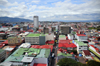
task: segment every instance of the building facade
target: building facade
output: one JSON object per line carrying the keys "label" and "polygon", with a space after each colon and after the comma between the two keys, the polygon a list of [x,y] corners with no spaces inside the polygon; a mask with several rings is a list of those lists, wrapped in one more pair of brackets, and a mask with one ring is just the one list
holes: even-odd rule
{"label": "building facade", "polygon": [[38,28],[39,24],[38,20],[38,16],[35,16],[33,17],[34,21],[34,27],[37,28]]}

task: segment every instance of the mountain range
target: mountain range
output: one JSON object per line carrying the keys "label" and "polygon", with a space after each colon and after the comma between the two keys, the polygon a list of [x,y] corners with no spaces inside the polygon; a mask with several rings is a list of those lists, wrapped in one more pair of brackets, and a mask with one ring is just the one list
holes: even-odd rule
{"label": "mountain range", "polygon": [[33,20],[26,19],[18,18],[5,17],[0,17],[0,22],[33,22]]}
{"label": "mountain range", "polygon": [[[33,20],[26,19],[18,18],[5,17],[0,17],[0,22],[4,23],[11,22],[33,22]],[[56,20],[54,21],[48,21],[51,22],[100,22],[100,20]],[[45,21],[41,21],[39,22],[43,22]]]}

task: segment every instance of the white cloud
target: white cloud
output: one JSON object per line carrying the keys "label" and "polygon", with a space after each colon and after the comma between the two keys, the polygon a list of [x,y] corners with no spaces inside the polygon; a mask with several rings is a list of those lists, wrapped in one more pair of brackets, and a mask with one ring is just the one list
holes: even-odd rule
{"label": "white cloud", "polygon": [[30,5],[29,8],[30,6],[29,11],[32,11],[36,9],[38,7],[35,5]]}
{"label": "white cloud", "polygon": [[38,4],[40,1],[41,0],[34,0],[31,2]]}
{"label": "white cloud", "polygon": [[7,0],[0,0],[0,5],[5,5],[9,2]]}
{"label": "white cloud", "polygon": [[[0,9],[0,16],[3,16],[16,17],[26,18],[27,20],[27,18],[32,20],[34,15],[38,15],[41,21],[42,20],[60,20],[58,19],[65,20],[84,20],[93,19],[93,17],[97,18],[98,17],[100,16],[96,15],[95,16],[91,15],[91,14],[100,14],[100,9],[99,4],[100,6],[100,0],[95,0],[87,1],[86,3],[80,4],[72,4],[70,0],[66,0],[62,2],[63,1],[61,1],[54,3],[50,4],[54,6],[49,7],[45,5],[37,6],[39,5],[33,5],[29,3],[26,5],[25,2],[20,3],[16,2],[13,3],[13,4],[9,2],[6,0],[2,0],[2,1],[0,0],[0,5],[4,5],[5,4],[6,6],[10,6],[10,9],[9,7],[3,8]],[[41,1],[39,0],[33,0],[32,3],[35,3],[37,4]],[[85,14],[90,14],[90,15],[83,15]],[[83,16],[85,17],[82,17]]]}

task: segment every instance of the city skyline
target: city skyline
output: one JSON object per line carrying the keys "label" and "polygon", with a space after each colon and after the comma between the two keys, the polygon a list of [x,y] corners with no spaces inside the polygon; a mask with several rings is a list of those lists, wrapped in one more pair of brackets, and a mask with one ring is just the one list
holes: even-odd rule
{"label": "city skyline", "polygon": [[79,21],[84,20],[82,21],[87,20],[100,20],[100,9],[99,4],[100,6],[100,0],[59,0],[61,1],[57,0],[46,0],[48,1],[44,0],[23,0],[25,1],[21,0],[0,0],[0,17],[5,17],[3,16],[12,17],[16,17],[20,18],[29,19],[33,20],[33,16],[37,15],[38,17],[39,15],[39,20],[42,21],[47,21],[45,20],[49,21],[54,20],[52,21],[59,20],[68,20],[66,21],[70,20],[68,21],[72,20]]}

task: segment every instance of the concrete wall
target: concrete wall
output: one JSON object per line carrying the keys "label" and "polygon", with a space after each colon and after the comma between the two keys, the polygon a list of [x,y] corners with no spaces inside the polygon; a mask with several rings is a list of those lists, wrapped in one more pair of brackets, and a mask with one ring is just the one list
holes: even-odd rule
{"label": "concrete wall", "polygon": [[46,41],[49,40],[54,40],[54,35],[52,34],[50,35],[46,34]]}
{"label": "concrete wall", "polygon": [[34,27],[37,28],[38,28],[39,24],[38,20],[38,16],[34,16]]}
{"label": "concrete wall", "polygon": [[31,66],[35,65],[34,64],[34,59],[30,65]]}
{"label": "concrete wall", "polygon": [[46,58],[35,58],[34,61],[34,63],[39,63],[44,64],[48,64],[48,59]]}
{"label": "concrete wall", "polygon": [[89,37],[85,36],[77,36],[77,40],[80,41],[87,41],[87,38]]}
{"label": "concrete wall", "polygon": [[73,35],[68,34],[68,39],[73,39]]}

